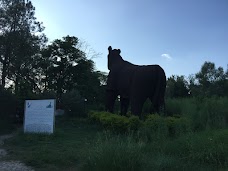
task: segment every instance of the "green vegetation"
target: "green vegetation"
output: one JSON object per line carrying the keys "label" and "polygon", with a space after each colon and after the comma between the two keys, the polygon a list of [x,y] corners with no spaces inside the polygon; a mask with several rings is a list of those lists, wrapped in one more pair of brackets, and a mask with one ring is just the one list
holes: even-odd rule
{"label": "green vegetation", "polygon": [[[135,132],[139,130],[142,130],[139,132],[144,133],[148,132],[149,134],[145,136],[148,138],[152,135],[154,136],[155,135],[162,136],[161,133],[164,136],[177,136],[188,131],[190,131],[190,121],[186,118],[178,116],[172,117],[162,117],[157,114],[147,116],[145,121],[141,121],[137,116],[130,116],[129,118],[125,116],[122,116],[105,112],[93,112],[95,111],[89,113],[89,119],[93,122],[100,124],[104,129],[109,130],[116,133],[126,133]],[[163,132],[159,131],[163,130]]]}
{"label": "green vegetation", "polygon": [[[67,114],[63,117],[56,117],[56,129],[54,135],[24,134],[20,128],[15,137],[7,141],[4,147],[9,150],[9,155],[4,160],[10,159],[20,160],[40,170],[146,170],[228,170],[228,70],[224,71],[222,67],[216,68],[214,63],[208,61],[203,64],[199,72],[192,75],[187,79],[183,76],[172,76],[167,79],[166,100],[166,114],[170,117],[165,117],[154,114],[148,115],[150,107],[148,101],[144,104],[143,113],[146,117],[143,122],[136,116],[122,116],[104,112],[105,87],[107,74],[96,70],[95,64],[91,59],[98,54],[92,54],[83,50],[83,44],[76,36],[68,36],[54,40],[51,44],[47,44],[47,38],[43,32],[45,27],[34,17],[35,9],[31,1],[17,0],[0,0],[0,24],[1,28],[0,39],[0,135],[15,131],[17,126],[22,126],[25,99],[38,99],[53,98],[57,99],[57,108],[64,109]],[[114,105],[117,113],[119,109],[119,101]]]}
{"label": "green vegetation", "polygon": [[167,110],[174,115],[171,117],[165,117],[154,114],[148,115],[144,121],[139,120],[137,116],[122,116],[105,112],[90,111],[88,118],[80,118],[65,116],[56,118],[56,129],[54,135],[24,134],[19,130],[17,136],[7,141],[4,147],[8,149],[11,154],[4,160],[20,160],[34,167],[38,170],[111,170],[191,170],[224,170],[228,169],[228,143],[227,104],[227,98],[218,98],[195,99],[171,99],[167,101]]}
{"label": "green vegetation", "polygon": [[166,104],[167,112],[167,113],[172,114],[179,114],[187,118],[192,122],[191,126],[193,130],[200,130],[218,128],[223,128],[227,127],[228,115],[228,108],[227,106],[228,102],[228,98],[226,97],[222,97],[200,98],[196,97],[196,98],[174,99],[168,99]]}
{"label": "green vegetation", "polygon": [[14,125],[12,124],[15,120],[15,116],[12,115],[16,113],[16,104],[17,100],[16,99],[12,94],[11,92],[0,87],[0,135],[2,134],[11,133],[14,128]]}
{"label": "green vegetation", "polygon": [[[27,99],[37,99],[51,97],[57,99],[57,107],[61,109],[66,109],[72,116],[72,112],[75,111],[75,106],[69,97],[73,94],[77,94],[78,101],[87,99],[87,107],[92,106],[99,106],[102,108],[104,96],[104,84],[107,74],[96,70],[94,62],[92,58],[99,55],[76,37],[67,35],[50,43],[44,32],[44,27],[41,21],[40,23],[35,16],[35,8],[30,0],[26,1],[22,0],[0,0],[0,26],[1,30],[0,35],[0,88],[8,91],[17,99],[16,110],[19,111],[21,119],[23,118],[24,100]],[[8,100],[3,103],[9,103],[6,105],[12,105]],[[6,98],[0,96],[0,102]],[[16,112],[11,112],[10,115],[15,115]],[[78,103],[77,106],[84,106]],[[81,109],[80,114],[83,112]]]}
{"label": "green vegetation", "polygon": [[[24,161],[25,163],[34,167],[38,170],[114,170],[180,170],[193,170],[191,169],[203,170],[228,169],[228,128],[223,129],[205,130],[198,132],[188,131],[183,134],[178,134],[178,136],[167,136],[167,130],[164,124],[164,120],[172,125],[174,120],[179,118],[166,118],[164,119],[157,115],[152,115],[143,123],[148,126],[144,129],[140,129],[134,132],[128,132],[119,134],[110,130],[106,130],[101,125],[93,124],[89,120],[76,118],[58,117],[56,121],[56,129],[54,135],[24,134],[19,130],[18,135],[11,139],[7,140],[5,147],[9,150],[10,154],[6,159],[10,160],[15,159]],[[152,126],[150,122],[158,124]]]}
{"label": "green vegetation", "polygon": [[37,168],[48,170],[62,170],[67,167],[68,168],[74,167],[75,168],[79,167],[79,165],[83,163],[83,156],[85,156],[88,151],[89,143],[93,143],[96,136],[100,131],[98,127],[92,126],[87,123],[85,119],[72,119],[68,118],[58,117],[56,121],[56,125],[55,134],[51,135],[31,134],[23,134],[22,130],[18,130],[18,136],[12,139],[8,140],[5,147],[9,149],[10,155],[8,159],[22,160],[28,164]]}
{"label": "green vegetation", "polygon": [[8,134],[12,133],[13,129],[14,131],[16,127],[11,123],[10,122],[10,121],[2,119],[1,121],[0,119],[0,135]]}
{"label": "green vegetation", "polygon": [[104,128],[112,131],[113,132],[120,133],[124,133],[128,131],[135,130],[136,130],[140,127],[141,123],[141,122],[137,116],[130,116],[129,118],[125,116],[121,116],[119,115],[113,114],[106,112],[96,112],[94,111],[89,113],[89,119],[93,122],[101,124]]}

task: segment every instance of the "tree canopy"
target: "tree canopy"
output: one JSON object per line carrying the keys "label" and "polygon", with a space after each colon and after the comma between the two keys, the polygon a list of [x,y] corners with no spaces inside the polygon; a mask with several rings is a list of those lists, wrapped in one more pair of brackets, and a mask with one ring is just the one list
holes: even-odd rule
{"label": "tree canopy", "polygon": [[189,76],[188,80],[183,76],[172,76],[167,79],[167,88],[166,93],[167,97],[176,98],[180,97],[197,96],[203,96],[207,97],[212,96],[228,96],[228,67],[226,73],[222,67],[220,67],[216,68],[215,63],[206,61],[202,66],[199,72],[195,74]]}
{"label": "tree canopy", "polygon": [[[51,92],[49,94],[53,92],[57,98],[61,99],[63,93],[66,93],[75,90],[79,92],[82,97],[87,98],[89,102],[100,100],[104,89],[103,85],[105,80],[106,74],[95,70],[95,65],[92,59],[88,59],[88,56],[93,56],[90,48],[89,52],[83,51],[83,47],[88,47],[88,45],[83,45],[83,41],[80,41],[76,36],[67,36],[60,39],[57,39],[48,44],[46,35],[43,33],[44,29],[43,23],[36,20],[35,13],[35,8],[30,0],[0,0],[0,83],[1,87],[10,89],[17,96],[23,99],[28,98],[36,98],[36,96],[43,93]],[[95,56],[99,55],[94,52]]]}
{"label": "tree canopy", "polygon": [[[0,0],[0,84],[0,88],[6,88],[22,99],[29,98],[46,97],[42,94],[46,94],[47,98],[53,95],[60,100],[65,93],[74,96],[75,91],[78,98],[82,98],[87,99],[89,103],[104,103],[105,86],[107,77],[106,73],[96,70],[94,61],[89,57],[93,51],[87,49],[88,45],[83,46],[83,42],[74,36],[68,36],[49,42],[45,34],[43,33],[44,29],[42,22],[38,21],[35,16],[35,8],[30,0]],[[173,75],[167,79],[166,98],[179,98],[197,96],[228,96],[228,70],[225,71],[222,67],[216,68],[215,63],[206,61],[202,66],[199,72],[188,77]]]}
{"label": "tree canopy", "polygon": [[4,88],[7,80],[13,81],[15,86],[15,91],[18,92],[20,88],[24,87],[24,83],[25,84],[29,82],[35,89],[36,85],[35,77],[36,73],[35,60],[37,54],[40,50],[47,40],[46,36],[42,33],[44,29],[41,23],[37,21],[34,15],[35,13],[35,8],[29,0],[0,0],[0,30],[1,28],[0,37],[0,52],[1,76],[1,83]]}
{"label": "tree canopy", "polygon": [[61,98],[62,94],[67,91],[74,89],[78,89],[85,96],[89,96],[88,93],[89,91],[93,91],[94,88],[100,86],[99,75],[95,71],[94,66],[94,62],[86,58],[86,54],[84,52],[77,48],[79,42],[78,38],[72,36],[66,36],[61,40],[57,39],[51,44],[46,47],[47,48],[42,49],[41,56],[41,61],[40,66],[42,66],[43,72],[44,89],[49,90],[54,90],[59,98]]}

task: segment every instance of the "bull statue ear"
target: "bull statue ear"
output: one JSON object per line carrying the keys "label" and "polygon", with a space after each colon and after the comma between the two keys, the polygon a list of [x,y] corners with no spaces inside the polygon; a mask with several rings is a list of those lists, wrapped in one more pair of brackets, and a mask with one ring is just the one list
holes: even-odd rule
{"label": "bull statue ear", "polygon": [[108,48],[109,52],[113,49],[112,48],[110,45]]}
{"label": "bull statue ear", "polygon": [[120,56],[121,51],[119,48],[117,51]]}

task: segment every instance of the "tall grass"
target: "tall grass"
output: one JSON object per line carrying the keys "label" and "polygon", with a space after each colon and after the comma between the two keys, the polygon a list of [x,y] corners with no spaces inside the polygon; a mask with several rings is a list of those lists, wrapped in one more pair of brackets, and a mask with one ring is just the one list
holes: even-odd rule
{"label": "tall grass", "polygon": [[[166,99],[166,115],[171,116],[181,115],[191,120],[191,124],[192,130],[197,131],[208,129],[226,128],[228,125],[228,97],[218,97],[214,96],[216,97],[198,97],[186,98],[170,99]],[[151,103],[148,99],[144,104],[142,112],[143,114],[147,114],[150,112],[151,104]],[[119,109],[119,105],[116,105],[117,109]]]}
{"label": "tall grass", "polygon": [[[143,122],[144,126],[141,129],[130,132],[120,134],[104,131],[102,126],[92,124],[85,119],[60,117],[56,119],[56,127],[55,134],[50,136],[45,135],[27,134],[21,133],[6,143],[4,148],[8,149],[10,153],[9,159],[17,159],[42,170],[108,170],[130,170],[134,171],[143,170],[212,170],[224,170],[228,169],[228,129],[227,124],[228,106],[228,98],[220,98],[215,97],[211,98],[167,99],[166,104],[167,113],[168,112],[176,117],[162,117],[158,115],[149,115],[147,119]],[[170,133],[178,136],[169,136]]]}
{"label": "tall grass", "polygon": [[142,148],[145,144],[138,142],[135,141],[132,136],[126,136],[128,137],[120,136],[114,136],[108,133],[101,136],[97,139],[95,143],[91,144],[91,149],[87,155],[86,153],[86,161],[84,165],[82,170],[107,170],[114,171],[118,170],[122,171],[129,170],[133,171],[142,170],[143,166],[143,157]]}
{"label": "tall grass", "polygon": [[[111,132],[103,132],[101,128],[91,124],[85,120],[68,118],[67,120],[57,118],[55,134],[50,136],[46,135],[28,134],[19,133],[18,136],[8,140],[4,146],[9,152],[8,159],[22,161],[29,165],[42,170],[111,170],[130,170],[134,171],[143,170],[208,170],[228,169],[228,129],[209,130],[198,132],[189,132],[174,138],[167,136],[167,127],[164,126],[162,120],[158,122],[157,126],[147,130],[151,135],[151,141],[145,140],[140,132],[125,134],[114,134]],[[149,131],[154,129],[151,133]],[[158,132],[156,135],[156,129]]]}
{"label": "tall grass", "polygon": [[228,167],[228,130],[219,130],[215,131],[205,131],[197,134],[189,133],[180,137],[175,139],[171,139],[167,137],[159,140],[154,138],[151,142],[146,142],[141,139],[136,140],[134,136],[130,135],[126,136],[122,136],[110,134],[103,134],[92,144],[89,152],[86,156],[84,165],[82,170],[149,170],[194,170],[192,169],[201,170],[212,170],[226,168]]}
{"label": "tall grass", "polygon": [[210,164],[216,166],[227,166],[228,164],[228,130],[226,129],[227,130],[206,131],[195,134],[196,133],[188,134],[172,141],[168,142],[164,150],[165,154],[171,154],[175,156],[177,156],[183,161],[188,161],[196,163]]}
{"label": "tall grass", "polygon": [[166,110],[168,114],[172,115],[179,114],[177,115],[182,115],[190,119],[192,123],[191,124],[193,130],[215,129],[220,128],[224,128],[228,126],[228,98],[226,97],[220,98],[222,97],[213,97],[211,98],[196,98],[174,99],[167,99],[166,104]]}

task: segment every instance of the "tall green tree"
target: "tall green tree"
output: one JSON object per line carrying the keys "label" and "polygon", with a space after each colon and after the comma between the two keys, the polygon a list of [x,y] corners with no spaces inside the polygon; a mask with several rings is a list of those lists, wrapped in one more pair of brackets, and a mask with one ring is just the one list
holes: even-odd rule
{"label": "tall green tree", "polygon": [[41,65],[43,68],[44,74],[43,72],[44,77],[43,81],[45,82],[45,89],[52,90],[56,92],[58,97],[61,98],[62,94],[67,91],[71,90],[84,81],[87,80],[88,75],[94,68],[94,63],[86,58],[85,53],[78,49],[77,46],[79,39],[73,36],[66,36],[61,40],[57,39],[51,44],[42,50],[42,58]]}
{"label": "tall green tree", "polygon": [[104,86],[106,79],[106,74],[95,70],[95,65],[93,60],[89,59],[86,53],[80,49],[78,45],[80,42],[78,38],[73,36],[67,36],[60,39],[56,39],[52,43],[42,50],[39,67],[42,67],[43,74],[43,85],[45,90],[49,91],[54,90],[58,98],[61,100],[64,93],[75,92],[77,91],[83,98],[87,99],[87,103],[91,104],[103,102],[104,96]]}
{"label": "tall green tree", "polygon": [[188,83],[185,78],[186,77],[182,76],[173,75],[167,79],[167,83],[166,96],[172,98],[187,97],[188,95],[189,90],[188,87]]}
{"label": "tall green tree", "polygon": [[0,41],[0,50],[1,78],[2,76],[1,83],[4,88],[6,84],[6,79],[9,79],[14,82],[15,87],[15,91],[17,94],[21,88],[32,90],[37,87],[37,74],[36,76],[38,66],[37,65],[37,53],[39,53],[41,47],[45,44],[47,40],[46,36],[42,33],[44,29],[41,23],[37,21],[34,15],[35,13],[35,8],[29,0],[0,0]]}
{"label": "tall green tree", "polygon": [[200,71],[195,75],[196,84],[197,84],[200,91],[203,96],[213,96],[211,95],[225,96],[226,94],[226,90],[224,90],[228,87],[226,87],[227,81],[227,74],[225,73],[223,68],[221,67],[216,68],[214,63],[206,61],[202,66]]}

